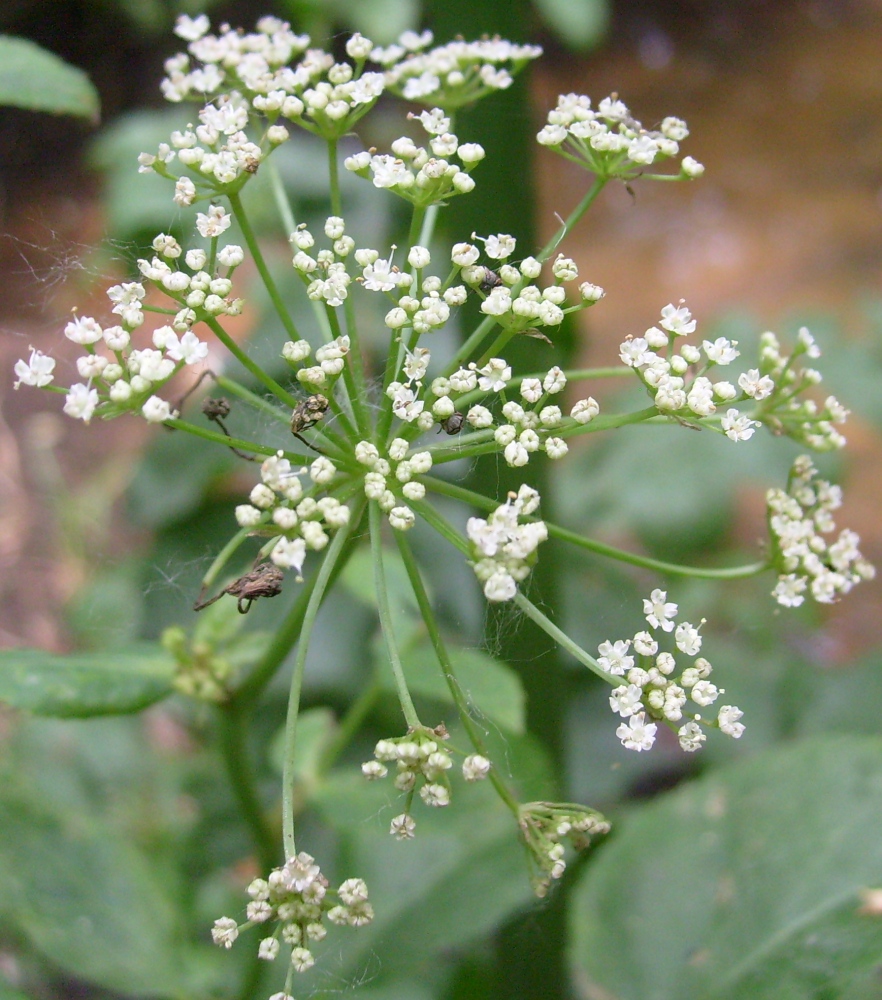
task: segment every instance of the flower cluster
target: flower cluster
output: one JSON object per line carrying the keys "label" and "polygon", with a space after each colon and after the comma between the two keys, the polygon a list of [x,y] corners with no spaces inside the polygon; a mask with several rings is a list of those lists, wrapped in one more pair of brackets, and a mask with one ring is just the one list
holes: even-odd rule
{"label": "flower cluster", "polygon": [[[690,700],[702,708],[713,705],[724,691],[708,680],[712,670],[711,664],[699,654],[703,642],[698,628],[687,621],[676,624],[678,605],[667,601],[667,593],[656,588],[644,602],[644,615],[652,631],[640,631],[631,639],[604,642],[598,647],[599,656],[597,662],[609,677],[622,677],[628,682],[614,688],[609,699],[612,710],[629,721],[618,726],[616,734],[626,748],[638,751],[649,750],[655,742],[658,722],[664,722],[673,728],[685,718],[689,719],[676,729],[681,748],[690,752],[698,750],[707,737],[702,727],[713,727],[734,738],[740,738],[746,728],[738,721],[743,714],[738,708],[728,705],[720,707],[716,719],[703,719],[701,715],[684,710]],[[674,653],[661,651],[659,640],[664,633],[672,633],[677,652],[694,660],[675,677],[678,666]]]}
{"label": "flower cluster", "polygon": [[808,591],[817,602],[833,603],[838,597],[847,593],[860,581],[872,579],[875,575],[874,567],[864,558],[858,548],[859,536],[853,530],[843,529],[834,541],[829,542],[823,537],[836,530],[832,512],[842,505],[842,491],[838,486],[816,478],[816,470],[808,456],[801,456],[793,463],[787,490],[771,489],[766,494],[769,527],[772,544],[771,562],[779,572],[778,581],[772,593],[779,604],[788,607],[801,606]]}
{"label": "flower cluster", "polygon": [[495,91],[506,89],[511,85],[514,75],[530,61],[541,55],[541,48],[534,45],[519,45],[497,38],[468,42],[459,40],[427,50],[433,39],[431,31],[421,33],[407,32],[399,38],[399,44],[373,50],[371,58],[386,68],[386,82],[389,89],[408,100],[426,104],[433,103],[448,111],[467,105]]}
{"label": "flower cluster", "polygon": [[[389,773],[386,764],[395,763],[396,772],[394,787],[407,795],[405,811],[392,819],[389,832],[399,840],[412,839],[415,835],[416,823],[410,812],[416,790],[424,803],[431,807],[443,807],[449,805],[451,790],[447,773],[453,766],[452,752],[445,727],[441,725],[433,729],[412,730],[404,737],[379,740],[375,747],[373,759],[362,764],[362,774],[369,780],[383,779]],[[488,777],[491,765],[487,758],[479,754],[470,754],[463,759],[462,773],[465,780],[472,782]]]}
{"label": "flower cluster", "polygon": [[[299,577],[308,550],[320,551],[328,544],[329,533],[349,523],[350,509],[336,498],[327,494],[319,496],[335,477],[337,470],[333,462],[325,456],[317,457],[307,469],[294,470],[289,460],[281,452],[264,460],[261,466],[261,481],[250,491],[250,503],[236,506],[235,516],[240,527],[252,529],[254,534],[267,535],[273,539],[270,560],[281,569],[294,569]],[[313,484],[305,490],[299,477],[306,474]]]}
{"label": "flower cluster", "polygon": [[807,328],[803,327],[798,331],[797,342],[790,356],[783,353],[778,339],[773,332],[761,334],[759,368],[747,374],[758,384],[774,383],[774,389],[768,396],[754,395],[755,399],[763,401],[754,415],[774,432],[784,434],[817,451],[827,451],[842,448],[846,442],[844,436],[833,426],[845,423],[849,412],[833,395],[825,397],[821,406],[812,398],[802,398],[804,393],[822,382],[822,374],[816,369],[808,367],[798,368],[795,363],[802,356],[810,360],[820,358],[820,348]]}
{"label": "flower cluster", "polygon": [[[679,155],[679,143],[689,135],[686,123],[676,117],[665,117],[658,130],[647,130],[632,115],[625,103],[614,94],[600,101],[596,110],[591,108],[591,100],[587,96],[571,93],[559,97],[557,106],[549,112],[547,123],[537,135],[537,141],[602,178],[616,177],[626,179],[638,177],[645,167]],[[704,167],[688,155],[681,160],[680,175],[685,178],[694,178],[703,175]]]}
{"label": "flower cluster", "polygon": [[261,959],[272,961],[278,956],[283,942],[291,947],[290,968],[296,972],[305,972],[314,965],[314,958],[309,948],[310,943],[323,940],[327,933],[323,920],[342,926],[360,927],[369,924],[374,916],[365,882],[359,878],[348,878],[334,892],[312,856],[301,851],[281,867],[272,871],[267,879],[258,878],[252,881],[247,890],[250,900],[246,908],[247,921],[241,924],[229,917],[218,918],[213,925],[212,937],[215,944],[229,949],[242,931],[254,926],[276,924],[273,933],[260,941],[258,954]]}
{"label": "flower cluster", "polygon": [[[460,143],[456,135],[450,132],[451,121],[440,108],[409,116],[419,121],[430,137],[428,150],[408,137],[399,137],[391,144],[391,154],[379,154],[374,151],[363,151],[347,157],[344,162],[345,169],[362,177],[370,178],[375,187],[393,192],[420,208],[443,203],[455,195],[470,193],[476,187],[470,171],[485,157],[484,149],[477,143]],[[457,157],[462,166],[450,160],[453,156]]]}
{"label": "flower cluster", "polygon": [[719,404],[753,402],[757,405],[749,416],[732,406],[719,419],[719,427],[729,439],[736,442],[749,440],[757,427],[764,423],[777,433],[785,433],[820,450],[843,446],[845,440],[832,425],[844,422],[847,412],[833,396],[828,397],[821,409],[812,399],[798,399],[805,390],[821,381],[820,373],[810,369],[795,370],[793,363],[798,356],[819,357],[820,351],[807,328],[800,329],[793,355],[782,356],[777,338],[771,333],[762,334],[759,367],[745,371],[737,376],[737,385],[727,380],[712,381],[707,374],[715,367],[727,366],[740,356],[736,342],[722,336],[713,341],[704,340],[701,348],[684,342],[675,354],[676,339],[694,333],[697,323],[681,300],[680,305],[669,304],[662,309],[659,325],[648,329],[642,337],[629,337],[620,344],[620,361],[635,371],[660,413],[691,420],[713,417]]}
{"label": "flower cluster", "polygon": [[428,451],[418,451],[408,454],[409,443],[403,438],[394,438],[390,444],[385,458],[381,456],[376,446],[368,441],[359,441],[355,448],[355,456],[358,462],[371,470],[364,475],[364,491],[368,499],[376,501],[382,510],[387,513],[391,526],[396,530],[407,531],[415,524],[414,512],[402,499],[413,502],[420,501],[425,497],[426,487],[414,477],[428,473],[432,465],[432,457]]}
{"label": "flower cluster", "polygon": [[546,895],[552,881],[561,878],[566,868],[564,840],[579,852],[589,846],[592,835],[602,835],[609,832],[610,825],[599,812],[577,804],[542,802],[531,802],[519,807],[519,824],[522,834],[531,853],[531,859],[538,869],[533,878],[534,890],[539,897]]}
{"label": "flower cluster", "polygon": [[542,520],[528,520],[521,524],[519,518],[528,518],[538,509],[540,500],[538,491],[523,484],[517,494],[511,493],[506,502],[489,515],[487,519],[472,517],[467,522],[467,534],[473,549],[473,568],[489,601],[500,602],[513,599],[517,591],[517,584],[526,579],[535,561],[538,545],[549,537],[546,526]]}
{"label": "flower cluster", "polygon": [[[350,338],[346,335],[342,335],[316,349],[314,360],[318,363],[307,367],[297,367],[296,376],[301,385],[310,392],[328,391],[344,369],[346,357],[350,349]],[[295,367],[310,357],[312,348],[308,341],[302,339],[295,341],[287,341],[283,347],[282,356],[287,362]],[[312,290],[315,281],[309,286]]]}

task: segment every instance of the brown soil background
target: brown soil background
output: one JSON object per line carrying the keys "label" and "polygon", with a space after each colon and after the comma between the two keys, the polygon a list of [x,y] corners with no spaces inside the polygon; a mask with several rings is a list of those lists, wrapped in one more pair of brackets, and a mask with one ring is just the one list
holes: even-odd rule
{"label": "brown soil background", "polygon": [[[756,316],[761,327],[772,329],[802,308],[829,312],[852,337],[867,334],[860,305],[882,296],[882,2],[852,4],[762,5],[748,17],[731,14],[741,5],[711,4],[712,14],[692,22],[680,16],[642,17],[643,5],[620,4],[609,44],[588,58],[559,53],[543,62],[533,76],[534,106],[545,110],[562,93],[574,90],[599,98],[616,90],[647,124],[671,114],[687,119],[692,135],[683,149],[707,165],[706,177],[692,185],[640,185],[635,201],[623,188],[608,189],[569,247],[585,276],[606,288],[608,297],[591,312],[592,346],[584,364],[609,364],[622,337],[653,324],[662,305],[683,297],[706,330],[715,317],[736,309]],[[58,354],[62,327],[72,305],[85,312],[102,301],[103,287],[89,289],[82,263],[104,232],[100,201],[55,176],[6,203],[0,247],[0,371],[9,374],[0,381],[0,646],[34,645],[61,650],[66,644],[63,611],[97,559],[110,559],[140,543],[118,517],[118,501],[148,430],[130,419],[84,428],[47,409],[48,396],[31,391],[12,392],[12,365],[31,345]],[[859,529],[867,557],[882,564],[882,524],[879,517],[882,457],[878,432],[855,416],[849,426],[847,504],[838,523]],[[881,584],[864,585],[829,613],[828,627],[838,660],[882,640]],[[575,203],[584,183],[565,162],[541,150],[537,156],[543,236]],[[761,497],[745,495],[740,530],[752,540],[761,522]]]}

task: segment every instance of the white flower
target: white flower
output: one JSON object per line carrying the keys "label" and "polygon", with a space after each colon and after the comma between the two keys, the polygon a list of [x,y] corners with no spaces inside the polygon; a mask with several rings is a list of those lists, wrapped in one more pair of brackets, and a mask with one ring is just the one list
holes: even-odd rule
{"label": "white flower", "polygon": [[648,750],[654,745],[657,727],[655,723],[645,723],[645,713],[640,712],[631,716],[627,724],[623,723],[616,729],[616,734],[626,748],[638,751]]}
{"label": "white flower", "polygon": [[705,166],[690,156],[685,156],[681,162],[681,168],[684,175],[690,178],[696,178],[701,176],[705,171]]}
{"label": "white flower", "polygon": [[259,960],[273,961],[278,955],[280,948],[280,943],[277,938],[269,937],[261,940],[259,944],[258,953]]}
{"label": "white flower", "polygon": [[482,376],[478,380],[479,387],[486,392],[500,392],[504,390],[512,374],[511,368],[504,359],[496,358],[491,358],[487,364],[477,372]]}
{"label": "white flower", "polygon": [[692,317],[690,311],[683,305],[677,307],[670,303],[661,310],[662,318],[660,322],[661,327],[676,336],[682,336],[694,332],[697,323]]}
{"label": "white flower", "polygon": [[400,840],[412,839],[415,835],[415,822],[409,814],[404,813],[397,816],[391,821],[390,828],[390,834]]}
{"label": "white flower", "polygon": [[760,427],[760,423],[749,418],[746,414],[742,414],[735,408],[730,408],[721,420],[721,427],[729,439],[736,442],[749,440],[753,435],[756,427]]}
{"label": "white flower", "polygon": [[462,768],[463,776],[465,780],[471,782],[485,779],[488,775],[491,768],[491,762],[485,757],[479,754],[473,754],[466,757],[463,761]]}
{"label": "white flower", "polygon": [[719,711],[718,716],[718,722],[720,730],[724,733],[735,738],[740,738],[745,729],[744,725],[738,721],[743,716],[743,712],[735,706],[722,706]]}
{"label": "white flower", "polygon": [[775,383],[768,375],[760,376],[759,369],[752,369],[738,376],[738,385],[746,395],[760,401],[771,395],[775,388]]}
{"label": "white flower", "polygon": [[712,342],[705,340],[702,345],[706,355],[709,360],[719,365],[727,365],[733,361],[739,356],[740,352],[735,349],[737,342],[733,342],[723,337],[721,337]]}
{"label": "white flower", "polygon": [[175,416],[168,402],[153,394],[143,405],[141,411],[143,416],[148,422],[161,423]]}
{"label": "white flower", "polygon": [[631,644],[631,640],[618,640],[613,643],[607,640],[600,644],[598,648],[599,655],[598,662],[601,667],[609,673],[616,676],[622,675],[634,665],[634,656],[627,655]]}
{"label": "white flower", "polygon": [[182,13],[176,20],[175,26],[173,30],[176,35],[189,42],[196,41],[206,34],[210,26],[210,22],[207,15],[201,14],[194,18]]}
{"label": "white flower", "polygon": [[301,572],[306,555],[306,544],[303,538],[289,539],[284,537],[280,537],[273,549],[270,557],[272,562],[281,569],[294,569],[299,576]]}
{"label": "white flower", "polygon": [[238,928],[237,923],[234,919],[226,917],[216,919],[211,932],[214,943],[227,949],[230,949],[238,936]]}
{"label": "white flower", "polygon": [[83,346],[93,344],[102,339],[103,333],[100,324],[92,318],[86,316],[82,317],[78,316],[66,324],[64,331],[65,336],[73,342]]}
{"label": "white flower", "polygon": [[54,359],[31,347],[31,354],[28,361],[20,360],[15,363],[14,372],[17,378],[13,388],[17,389],[21,383],[31,386],[42,387],[49,384],[53,379],[53,373],[56,363]]}
{"label": "white flower", "polygon": [[[516,244],[515,238],[507,234],[490,235],[485,241],[485,252],[487,256],[493,259],[500,260],[507,258],[514,252]],[[472,238],[476,238],[473,233]]]}
{"label": "white flower", "polygon": [[659,589],[655,589],[651,592],[650,599],[643,599],[644,613],[649,624],[654,628],[661,628],[668,633],[674,629],[674,623],[671,619],[675,617],[678,611],[678,604],[667,602],[667,592]]}
{"label": "white flower", "polygon": [[633,684],[619,686],[613,690],[609,699],[610,705],[613,711],[626,718],[643,709],[641,700],[643,693],[641,688]]}
{"label": "white flower", "polygon": [[65,400],[63,410],[67,415],[77,419],[81,419],[88,424],[99,402],[98,391],[81,383],[77,383],[71,386]]}
{"label": "white flower", "polygon": [[207,213],[197,213],[196,227],[201,236],[205,238],[213,238],[219,236],[231,226],[232,218],[222,206],[210,205]]}
{"label": "white flower", "polygon": [[706,736],[702,731],[697,722],[690,721],[678,730],[679,744],[684,751],[691,752],[697,751],[700,747],[702,742],[706,741]]}
{"label": "white flower", "polygon": [[301,973],[306,971],[314,965],[315,961],[313,955],[308,949],[301,947],[296,947],[292,949],[291,958],[291,964],[295,971]]}

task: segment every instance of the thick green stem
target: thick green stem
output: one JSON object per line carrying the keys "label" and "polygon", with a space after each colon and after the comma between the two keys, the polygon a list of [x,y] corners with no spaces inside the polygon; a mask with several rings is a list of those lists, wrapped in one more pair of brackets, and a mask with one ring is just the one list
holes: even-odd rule
{"label": "thick green stem", "polygon": [[239,193],[229,195],[230,203],[245,240],[271,301],[291,340],[300,340],[300,335],[284,303],[264,258],[254,231],[247,217]]}
{"label": "thick green stem", "polygon": [[369,521],[372,553],[374,565],[374,577],[380,623],[387,649],[401,707],[408,726],[414,730],[422,728],[421,724],[406,683],[394,632],[383,561],[382,530],[382,513],[376,502],[370,502],[369,507]]}
{"label": "thick green stem", "polygon": [[[418,604],[446,682],[464,728],[475,750],[489,759],[482,737],[469,712],[469,707],[456,677],[451,660],[444,643],[412,550],[403,532],[396,532],[395,537]],[[490,769],[489,776],[499,796],[517,818],[519,814],[519,804],[494,767]]]}
{"label": "thick green stem", "polygon": [[302,683],[311,634],[320,608],[332,578],[333,572],[346,547],[353,525],[351,520],[349,525],[338,530],[331,543],[316,576],[316,580],[303,617],[291,681],[285,732],[282,799],[283,821],[283,842],[286,859],[296,856],[296,846],[294,830],[294,767],[296,744],[296,734]]}
{"label": "thick green stem", "polygon": [[266,873],[278,863],[277,853],[278,847],[276,836],[268,823],[257,789],[247,742],[247,712],[239,702],[232,700],[220,707],[221,738],[220,743],[221,751],[233,791],[239,806],[239,810],[251,834],[260,862],[261,872]]}

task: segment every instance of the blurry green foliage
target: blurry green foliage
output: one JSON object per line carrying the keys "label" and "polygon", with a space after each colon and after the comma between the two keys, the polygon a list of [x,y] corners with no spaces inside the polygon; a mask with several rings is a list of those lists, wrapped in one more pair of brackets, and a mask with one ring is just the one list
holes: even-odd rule
{"label": "blurry green foliage", "polygon": [[81,117],[96,123],[100,116],[100,104],[97,92],[83,71],[66,63],[57,56],[26,39],[0,35],[0,104],[28,110]]}

